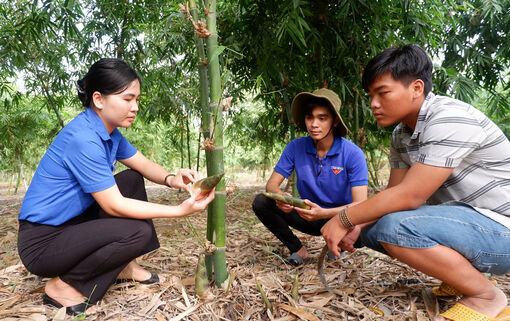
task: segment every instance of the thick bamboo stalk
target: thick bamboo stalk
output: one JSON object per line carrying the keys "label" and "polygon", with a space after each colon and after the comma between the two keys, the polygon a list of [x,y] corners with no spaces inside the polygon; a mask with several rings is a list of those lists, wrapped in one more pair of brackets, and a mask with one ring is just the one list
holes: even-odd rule
{"label": "thick bamboo stalk", "polygon": [[[209,103],[209,90],[207,60],[206,56],[204,40],[194,33],[194,38],[199,60],[198,66],[200,89],[200,104],[202,112],[202,122],[199,135],[199,149],[197,153],[197,172],[199,169],[200,145],[200,136],[203,135],[204,141],[211,136],[209,131],[211,114]],[[210,205],[208,208],[207,229],[206,235],[208,240],[212,242],[212,209]],[[194,24],[199,20],[198,15],[198,9],[195,0],[189,0],[189,8]],[[213,275],[212,266],[212,255],[205,255],[205,263],[208,279],[211,280]],[[206,150],[206,161],[210,157]]]}
{"label": "thick bamboo stalk", "polygon": [[[209,105],[209,91],[208,76],[207,59],[206,57],[204,40],[194,33],[194,39],[199,59],[198,66],[200,89],[199,93],[200,99],[200,104],[202,112],[202,122],[200,130],[198,142],[197,163],[197,172],[199,169],[200,145],[200,138],[202,135],[205,140],[210,137],[209,129],[210,125],[211,113]],[[195,0],[189,0],[189,5],[190,13],[194,23],[195,23],[199,20],[198,15],[198,8]],[[212,221],[211,206],[208,207],[207,230],[207,239],[212,241]],[[212,255],[209,254],[205,256],[205,263],[208,279],[212,280]],[[206,151],[206,159],[209,158]]]}
{"label": "thick bamboo stalk", "polygon": [[[206,16],[207,28],[210,34],[206,41],[207,45],[207,49],[210,102],[210,106],[214,121],[213,125],[214,149],[206,152],[208,176],[221,174],[224,173],[223,154],[223,121],[222,108],[220,103],[222,94],[221,89],[221,83],[219,59],[217,56],[218,40],[216,25],[216,0],[204,1],[206,10]],[[224,181],[220,181],[216,188],[215,200],[208,206],[213,209],[208,214],[212,215],[213,231],[212,236],[208,228],[208,235],[215,244],[217,249],[214,253],[213,257],[214,265],[214,276],[216,285],[221,286],[228,276],[226,267],[225,248],[225,213],[226,197]]]}

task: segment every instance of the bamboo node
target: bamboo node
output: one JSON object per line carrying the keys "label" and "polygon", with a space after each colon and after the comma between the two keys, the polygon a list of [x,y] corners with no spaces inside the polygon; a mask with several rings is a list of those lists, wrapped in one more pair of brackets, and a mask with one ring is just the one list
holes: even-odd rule
{"label": "bamboo node", "polygon": [[205,150],[214,150],[215,148],[213,140],[210,138],[206,138],[202,143],[202,149]]}
{"label": "bamboo node", "polygon": [[195,33],[201,38],[208,38],[211,34],[207,29],[207,25],[205,21],[201,20],[195,21],[197,22],[192,21],[193,26],[195,30]]}
{"label": "bamboo node", "polygon": [[234,97],[227,97],[222,100],[222,109],[223,111],[227,111],[230,108],[231,102],[233,98]]}
{"label": "bamboo node", "polygon": [[214,253],[217,249],[217,247],[212,243],[208,240],[207,239],[204,243],[204,249],[206,253]]}
{"label": "bamboo node", "polygon": [[206,21],[202,20],[197,20],[196,23],[193,19],[187,6],[182,5],[184,4],[179,3],[179,9],[183,15],[187,16],[186,17],[192,24],[196,34],[201,38],[208,38],[211,34],[207,29],[207,25]]}
{"label": "bamboo node", "polygon": [[226,188],[226,194],[229,195],[233,194],[238,188],[238,186],[239,185],[231,183],[233,184],[229,184]]}

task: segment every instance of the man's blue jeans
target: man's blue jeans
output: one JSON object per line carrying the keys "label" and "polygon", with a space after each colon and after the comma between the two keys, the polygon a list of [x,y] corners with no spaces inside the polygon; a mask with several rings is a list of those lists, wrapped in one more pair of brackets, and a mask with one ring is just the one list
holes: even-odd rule
{"label": "man's blue jeans", "polygon": [[510,229],[478,212],[469,206],[456,204],[448,205],[422,206],[416,210],[402,211],[388,214],[379,219],[376,223],[363,229],[357,244],[361,243],[365,246],[386,254],[380,242],[388,243],[402,247],[421,249],[442,245],[454,249],[462,255],[478,270],[485,273],[505,274],[510,272]]}

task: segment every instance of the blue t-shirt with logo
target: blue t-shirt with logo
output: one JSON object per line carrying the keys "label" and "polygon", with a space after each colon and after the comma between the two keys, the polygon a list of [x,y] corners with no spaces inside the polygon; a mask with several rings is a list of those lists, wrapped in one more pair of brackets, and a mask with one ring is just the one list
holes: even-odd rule
{"label": "blue t-shirt with logo", "polygon": [[368,171],[365,156],[359,147],[345,138],[336,137],[328,153],[321,160],[317,157],[316,150],[311,137],[307,136],[293,140],[287,145],[274,169],[287,179],[295,168],[297,179],[297,188],[301,198],[309,200],[324,208],[338,207],[352,202],[351,188],[355,186],[368,185]]}
{"label": "blue t-shirt with logo", "polygon": [[127,141],[116,128],[110,135],[100,118],[91,108],[87,108],[62,129],[48,149],[39,164],[24,198],[19,215],[19,219],[37,223],[57,226],[83,213],[95,200],[90,193],[104,190],[115,185],[114,173],[117,160],[130,158],[136,153],[136,149]]}

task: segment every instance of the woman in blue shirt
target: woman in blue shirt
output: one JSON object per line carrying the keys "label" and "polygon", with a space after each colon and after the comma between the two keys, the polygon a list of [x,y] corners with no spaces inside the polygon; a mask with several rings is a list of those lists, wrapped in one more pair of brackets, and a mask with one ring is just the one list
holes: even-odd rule
{"label": "woman in blue shirt", "polygon": [[277,201],[272,200],[261,194],[257,195],[253,203],[253,210],[260,220],[289,250],[291,254],[286,261],[293,266],[301,265],[308,257],[308,252],[296,235],[291,231],[290,227],[311,235],[321,235],[320,230],[324,224],[342,208],[354,202],[360,202],[367,198],[368,173],[364,155],[360,148],[343,137],[348,131],[339,114],[341,102],[337,94],[328,89],[322,88],[311,93],[305,92],[298,94],[294,99],[291,106],[293,119],[297,126],[310,134],[292,141],[285,148],[266,185],[266,192],[285,193],[279,188],[283,181],[295,170],[297,178],[297,188],[300,195],[312,209],[305,210]]}
{"label": "woman in blue shirt", "polygon": [[[136,258],[160,247],[151,219],[184,216],[203,210],[214,197],[214,190],[206,194],[195,194],[178,206],[170,206],[148,202],[144,184],[144,177],[153,182],[175,188],[188,189],[187,184],[196,181],[198,175],[194,170],[181,169],[175,174],[171,174],[136,150],[120,133],[116,127],[130,127],[136,116],[140,94],[140,80],[136,72],[120,59],[106,58],[94,63],[84,78],[78,81],[78,94],[86,110],[73,119],[57,136],[41,160],[23,201],[19,215],[18,251],[23,263],[29,271],[37,275],[52,278],[46,283],[43,303],[59,307],[65,306],[68,314],[94,313],[94,304],[103,297],[109,286],[115,282],[132,280],[147,284],[159,282],[158,275],[147,271],[136,263]],[[117,161],[131,168],[114,176]]]}

